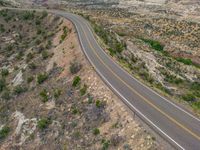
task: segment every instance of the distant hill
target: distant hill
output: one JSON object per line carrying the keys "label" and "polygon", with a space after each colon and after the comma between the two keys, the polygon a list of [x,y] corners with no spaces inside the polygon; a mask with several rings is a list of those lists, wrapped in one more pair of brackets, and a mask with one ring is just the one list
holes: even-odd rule
{"label": "distant hill", "polygon": [[113,6],[119,7],[130,8],[135,6],[139,7],[144,6],[150,6],[148,5],[155,6],[171,6],[171,7],[179,5],[198,7],[200,5],[200,1],[198,0],[55,0],[57,1],[53,0],[1,0],[0,3],[0,4],[9,2],[10,3],[17,5],[22,4],[35,4],[54,3],[58,3],[62,2],[75,5],[85,5],[92,6],[90,5],[107,6]]}
{"label": "distant hill", "polygon": [[[5,0],[1,1],[1,3],[8,3],[14,6],[20,6],[22,7],[27,6],[31,6],[31,8],[34,4],[37,8],[38,5],[47,7],[45,6],[50,6],[53,8],[55,8],[60,5],[62,7],[66,5],[67,6],[73,6],[78,7],[80,6],[92,8],[111,8],[115,7],[119,8],[123,8],[127,9],[127,11],[135,12],[143,14],[143,13],[147,14],[152,13],[154,14],[169,15],[175,16],[173,15],[179,16],[183,18],[191,18],[192,20],[196,20],[200,21],[200,1],[198,0],[55,0]],[[2,4],[0,5],[4,5],[6,4]]]}

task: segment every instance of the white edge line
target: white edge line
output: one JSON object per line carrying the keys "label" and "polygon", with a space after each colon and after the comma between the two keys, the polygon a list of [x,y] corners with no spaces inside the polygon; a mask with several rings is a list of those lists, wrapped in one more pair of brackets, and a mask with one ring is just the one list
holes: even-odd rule
{"label": "white edge line", "polygon": [[[168,135],[157,126],[149,119],[141,112],[135,107],[122,95],[114,88],[111,84],[104,76],[95,66],[91,60],[86,52],[86,51],[81,40],[79,32],[77,32],[79,37],[79,40],[81,44],[82,49],[83,49],[85,54],[90,62],[94,67],[95,69],[98,73],[107,83],[124,101],[126,101],[129,106],[130,106],[139,114],[151,124],[160,132],[164,135],[174,143],[180,148],[183,150],[186,150],[183,147],[174,140]],[[74,23],[73,23],[76,27],[77,31],[78,31],[77,25]],[[67,19],[69,19],[73,22],[70,18]]]}
{"label": "white edge line", "polygon": [[[101,73],[95,66],[87,54],[82,42],[80,38],[80,34],[79,34],[77,26],[72,20],[73,19],[67,18],[70,19],[72,21],[76,28],[78,34],[79,40],[81,44],[81,46],[86,56],[90,62],[94,67],[95,69],[98,73],[107,83],[123,100],[127,102],[129,106],[130,106],[139,114],[151,124],[159,131],[174,143],[180,148],[183,150],[186,150],[179,144],[163,131],[157,126],[149,119],[141,112],[136,108],[122,95],[114,88],[111,84]],[[158,95],[155,91],[155,95],[156,94],[162,98],[162,96]],[[142,84],[144,83],[141,83],[136,80],[138,83]],[[134,79],[136,78],[134,78],[128,74],[128,75]],[[182,108],[180,108],[174,104],[174,105],[180,109]],[[95,41],[97,40],[94,37]],[[91,31],[89,27],[87,26],[89,29]],[[144,85],[145,87],[147,86],[145,85]],[[148,86],[147,88],[149,88],[151,90]],[[152,92],[154,92],[153,89]],[[93,34],[92,35],[94,38]],[[105,53],[104,50],[103,52]],[[115,61],[114,63],[116,64]],[[91,33],[93,33],[92,31]]]}
{"label": "white edge line", "polygon": [[[117,66],[123,70],[126,74],[137,82],[141,85],[145,87],[152,92],[158,96],[163,99],[167,102],[171,104],[175,107],[182,111],[194,119],[195,119],[200,122],[200,119],[196,117],[190,113],[174,103],[162,96],[153,90],[149,87],[144,84],[134,77],[132,76],[126,71],[117,63],[114,61],[113,61]],[[110,59],[110,58],[106,52],[100,47],[105,55],[106,55],[106,57]],[[87,27],[90,31],[92,34],[93,33],[88,25],[88,21],[86,25]],[[97,44],[98,42],[96,40],[96,39],[93,34],[92,35],[93,37],[96,42]]]}

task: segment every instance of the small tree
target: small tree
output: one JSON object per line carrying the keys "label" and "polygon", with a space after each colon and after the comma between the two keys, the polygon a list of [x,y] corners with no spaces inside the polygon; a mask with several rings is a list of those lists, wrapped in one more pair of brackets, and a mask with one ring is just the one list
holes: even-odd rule
{"label": "small tree", "polygon": [[1,72],[2,77],[3,76],[7,76],[9,73],[8,69],[2,69]]}
{"label": "small tree", "polygon": [[79,112],[78,108],[74,106],[75,107],[70,108],[72,109],[72,113],[75,114],[79,113]]}
{"label": "small tree", "polygon": [[45,73],[41,73],[43,74],[39,74],[37,77],[37,80],[38,84],[42,84],[44,81],[48,79],[48,75]]}
{"label": "small tree", "polygon": [[76,87],[80,84],[81,80],[82,79],[78,76],[77,76],[75,77],[74,77],[73,81],[72,86]]}
{"label": "small tree", "polygon": [[35,77],[31,76],[27,78],[27,83],[31,83],[34,79],[34,78]]}
{"label": "small tree", "polygon": [[33,53],[28,53],[26,57],[26,62],[29,62],[30,60],[34,58],[34,57]]}
{"label": "small tree", "polygon": [[102,104],[100,100],[97,100],[96,103],[96,107],[99,108],[103,105]]}
{"label": "small tree", "polygon": [[49,57],[49,53],[45,50],[43,51],[42,52],[42,57],[43,59],[47,59]]}
{"label": "small tree", "polygon": [[42,130],[46,129],[51,122],[50,119],[44,118],[43,118],[39,120],[37,124],[38,128]]}
{"label": "small tree", "polygon": [[9,131],[10,133],[10,128],[8,126],[4,126],[0,131],[0,139],[4,139],[7,135],[8,137]]}
{"label": "small tree", "polygon": [[190,102],[192,102],[196,101],[196,98],[193,94],[189,93],[187,94],[182,96],[183,100]]}
{"label": "small tree", "polygon": [[42,98],[42,102],[44,102],[44,103],[48,101],[48,93],[46,89],[43,89],[40,93],[40,97]]}
{"label": "small tree", "polygon": [[27,89],[27,88],[19,85],[15,87],[14,90],[14,94],[18,95],[26,91]]}
{"label": "small tree", "polygon": [[108,140],[103,139],[102,141],[103,147],[102,145],[102,150],[108,150],[110,143],[110,141]]}
{"label": "small tree", "polygon": [[62,93],[63,92],[59,89],[55,89],[54,92],[54,98],[57,99],[59,98]]}
{"label": "small tree", "polygon": [[9,100],[11,98],[10,93],[10,91],[9,90],[5,90],[5,92],[4,90],[1,97],[6,100]]}
{"label": "small tree", "polygon": [[79,72],[80,71],[82,67],[81,64],[80,64],[76,62],[72,62],[74,63],[70,63],[70,70],[71,74],[75,74]]}
{"label": "small tree", "polygon": [[84,85],[80,90],[80,92],[81,96],[85,95],[87,90],[87,85],[85,83]]}
{"label": "small tree", "polygon": [[37,67],[36,64],[32,62],[32,63],[29,64],[28,67],[33,70],[34,69],[38,68]]}
{"label": "small tree", "polygon": [[46,17],[47,17],[48,14],[47,11],[43,11],[41,17],[39,18],[44,19]]}
{"label": "small tree", "polygon": [[6,85],[6,83],[5,79],[0,79],[0,92],[1,92],[5,89]]}
{"label": "small tree", "polygon": [[34,17],[34,12],[31,12],[27,11],[23,13],[25,14],[22,15],[22,19],[25,20],[32,20]]}
{"label": "small tree", "polygon": [[96,129],[93,129],[93,134],[96,135],[100,134],[100,130],[98,128],[94,128]]}

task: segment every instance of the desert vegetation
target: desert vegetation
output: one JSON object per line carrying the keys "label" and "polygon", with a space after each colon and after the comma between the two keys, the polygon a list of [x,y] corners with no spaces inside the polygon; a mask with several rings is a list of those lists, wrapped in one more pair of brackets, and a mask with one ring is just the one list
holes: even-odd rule
{"label": "desert vegetation", "polygon": [[[154,89],[166,96],[170,97],[173,99],[181,100],[184,104],[186,103],[191,106],[197,113],[200,99],[199,94],[200,74],[198,53],[199,55],[198,34],[196,31],[191,34],[190,29],[198,30],[200,26],[197,22],[182,21],[164,17],[156,17],[149,15],[142,15],[135,13],[127,12],[123,9],[110,8],[105,10],[103,9],[96,10],[90,9],[86,11],[77,12],[89,21],[90,21],[96,34],[100,38],[99,42],[113,58],[115,57],[119,64],[136,77],[150,86],[154,86]],[[195,88],[191,88],[195,84]],[[119,11],[116,14],[116,9]]]}
{"label": "desert vegetation", "polygon": [[[118,108],[114,111],[114,107],[119,107],[114,100],[115,97],[102,82],[87,61],[81,52],[74,28],[70,22],[46,12],[5,10],[0,10],[0,93],[0,148],[11,149],[11,148],[34,149],[113,149],[120,147],[133,147],[139,150],[141,146],[148,148],[156,148],[157,142],[153,141],[151,135],[130,117],[123,112],[124,116],[120,116],[122,110]],[[116,55],[120,54],[124,51],[125,45],[120,41],[112,37],[113,44],[109,46],[114,49],[117,48]],[[138,131],[131,130],[128,126],[133,127],[133,124]],[[115,128],[112,127],[117,121],[120,125]],[[136,139],[141,141],[139,144]],[[124,128],[123,132],[120,131]]]}

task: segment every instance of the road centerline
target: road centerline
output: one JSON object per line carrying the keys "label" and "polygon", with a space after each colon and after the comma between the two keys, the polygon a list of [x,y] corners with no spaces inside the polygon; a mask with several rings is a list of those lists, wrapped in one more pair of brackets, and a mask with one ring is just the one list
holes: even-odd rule
{"label": "road centerline", "polygon": [[117,78],[127,87],[133,92],[141,98],[148,104],[151,106],[166,117],[178,126],[185,130],[188,133],[200,141],[200,136],[199,136],[183,125],[172,117],[167,114],[159,108],[154,104],[147,99],[139,93],[128,84],[115,73],[108,65],[104,63],[104,62],[99,56],[96,52],[94,47],[92,45],[87,36],[85,31],[83,29],[81,25],[81,30],[82,30],[87,41],[90,47],[94,53],[104,66]]}

